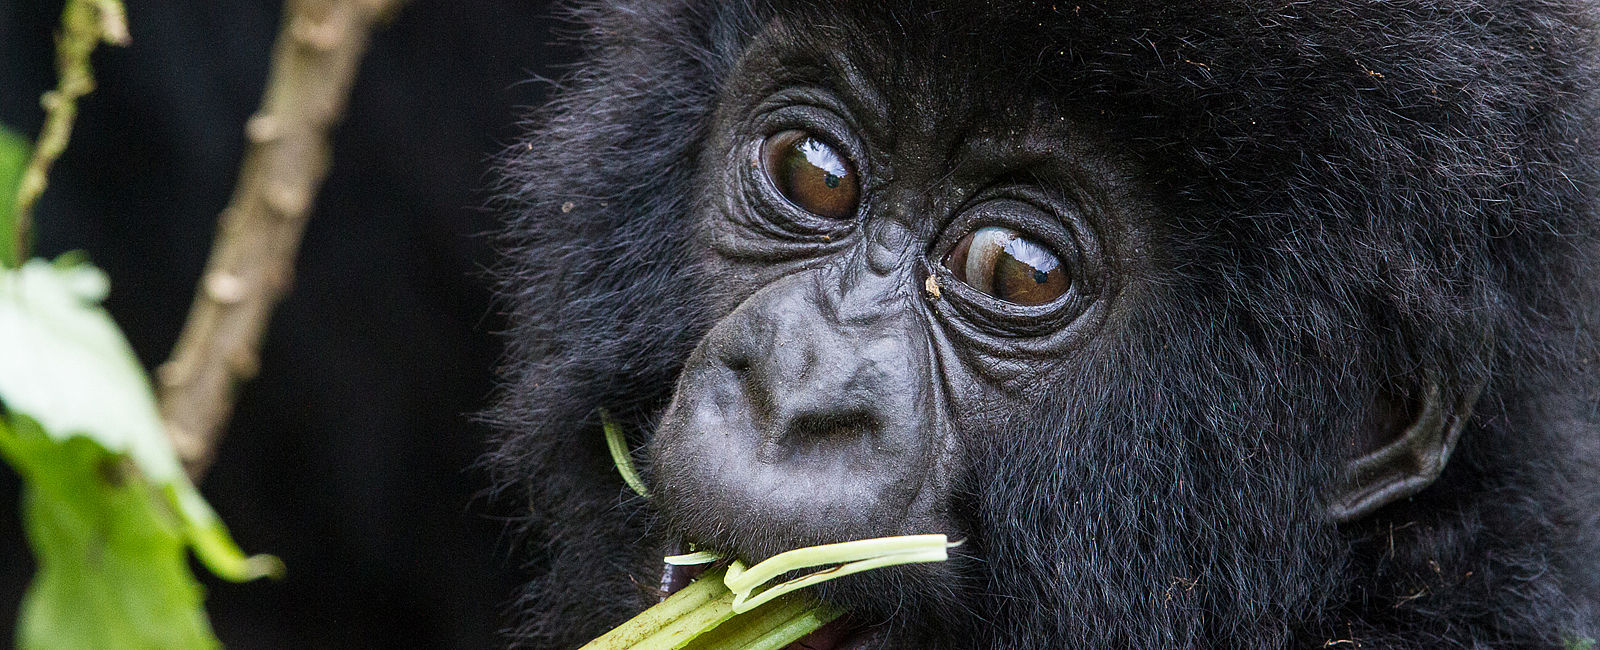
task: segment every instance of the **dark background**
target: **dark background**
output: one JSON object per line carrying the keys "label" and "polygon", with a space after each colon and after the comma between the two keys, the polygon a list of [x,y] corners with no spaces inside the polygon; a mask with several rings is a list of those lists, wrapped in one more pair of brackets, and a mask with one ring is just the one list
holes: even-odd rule
{"label": "dark background", "polygon": [[[549,2],[511,0],[412,0],[376,35],[335,138],[334,165],[306,232],[293,291],[272,320],[259,377],[245,388],[216,464],[201,487],[247,551],[277,553],[290,567],[285,581],[231,585],[208,578],[208,606],[220,638],[231,648],[479,648],[495,646],[521,579],[500,506],[480,496],[488,481],[472,464],[486,448],[486,430],[467,416],[486,405],[500,348],[493,334],[501,327],[482,269],[492,263],[489,157],[516,138],[515,118],[540,101],[568,53],[554,47]],[[209,248],[216,216],[229,197],[242,151],[242,125],[258,105],[281,3],[264,0],[142,0],[128,4],[132,46],[101,49],[94,58],[99,88],[83,100],[76,131],[37,210],[38,255],[83,248],[114,280],[108,305],[148,367],[165,360],[178,333]],[[61,3],[0,0],[0,123],[34,135],[42,118],[37,96],[54,85],[52,37]],[[9,639],[19,596],[32,568],[16,519],[16,478],[0,472],[0,638]]]}

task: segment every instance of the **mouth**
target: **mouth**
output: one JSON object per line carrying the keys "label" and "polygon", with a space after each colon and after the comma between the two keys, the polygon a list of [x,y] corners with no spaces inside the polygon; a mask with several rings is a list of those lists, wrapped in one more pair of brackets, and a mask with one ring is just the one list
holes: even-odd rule
{"label": "mouth", "polygon": [[[865,626],[846,614],[787,646],[782,650],[863,650],[882,646],[886,630],[881,626]],[[662,600],[687,586],[711,565],[676,565],[664,563],[660,583],[660,591]],[[672,556],[686,551],[688,547],[686,543],[678,542]]]}

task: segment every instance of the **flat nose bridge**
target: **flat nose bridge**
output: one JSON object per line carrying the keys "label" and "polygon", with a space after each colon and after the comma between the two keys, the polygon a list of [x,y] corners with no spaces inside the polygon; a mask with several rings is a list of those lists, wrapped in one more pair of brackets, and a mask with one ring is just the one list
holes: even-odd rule
{"label": "flat nose bridge", "polygon": [[873,274],[883,277],[895,275],[897,271],[910,266],[910,255],[914,246],[914,236],[907,222],[902,218],[892,218],[887,215],[864,223],[866,246],[865,254],[867,267]]}
{"label": "flat nose bridge", "polygon": [[914,238],[908,228],[898,220],[880,219],[867,223],[862,241],[854,254],[843,256],[834,264],[824,268],[814,278],[815,295],[826,316],[838,326],[872,326],[884,321],[902,318],[912,311],[909,301],[915,298],[914,292],[906,290],[912,285]]}
{"label": "flat nose bridge", "polygon": [[[769,373],[780,412],[809,406],[820,408],[829,404],[863,407],[873,402],[872,396],[891,392],[904,393],[903,387],[893,385],[915,374],[916,357],[912,334],[899,319],[877,318],[869,325],[815,326],[800,319],[781,318],[775,325]],[[794,403],[814,400],[815,404],[806,405]]]}
{"label": "flat nose bridge", "polygon": [[[887,450],[909,443],[903,440],[916,425],[917,404],[923,395],[916,379],[926,375],[923,337],[913,314],[896,300],[886,278],[870,274],[875,279],[847,291],[821,291],[826,281],[812,280],[810,292],[797,286],[779,293],[755,314],[751,314],[768,352],[750,359],[746,388],[755,407],[761,412],[757,419],[764,438],[785,448],[819,437],[847,438],[873,434]],[[832,303],[857,312],[855,317],[835,318],[815,303]]]}
{"label": "flat nose bridge", "polygon": [[882,458],[901,456],[918,446],[919,389],[910,379],[917,376],[917,359],[903,334],[856,331],[855,335],[793,338],[775,355],[773,366],[777,374],[768,378],[772,391],[770,395],[770,416],[760,434],[765,442],[758,456],[773,462],[822,449],[851,449]]}

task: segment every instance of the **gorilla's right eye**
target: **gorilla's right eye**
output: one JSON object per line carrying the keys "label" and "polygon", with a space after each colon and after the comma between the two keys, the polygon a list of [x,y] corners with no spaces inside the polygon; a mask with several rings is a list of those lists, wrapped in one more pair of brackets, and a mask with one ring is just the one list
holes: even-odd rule
{"label": "gorilla's right eye", "polygon": [[979,229],[963,238],[943,261],[943,265],[953,273],[958,280],[990,296],[1015,304],[1029,306],[1050,303],[1065,294],[1071,286],[1071,279],[1059,258],[1045,246],[1008,228],[992,226]]}
{"label": "gorilla's right eye", "polygon": [[813,214],[834,219],[846,219],[855,214],[860,192],[858,176],[849,161],[830,146],[805,131],[790,130],[771,135],[762,145],[761,160],[767,174],[778,191],[791,203]]}

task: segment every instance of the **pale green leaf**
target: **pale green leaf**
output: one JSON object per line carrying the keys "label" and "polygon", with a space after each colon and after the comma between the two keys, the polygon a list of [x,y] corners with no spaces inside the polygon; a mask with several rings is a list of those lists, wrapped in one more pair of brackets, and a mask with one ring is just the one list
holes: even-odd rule
{"label": "pale green leaf", "polygon": [[104,273],[87,264],[58,268],[40,260],[29,261],[20,270],[0,276],[0,399],[10,412],[25,414],[37,421],[47,434],[60,442],[77,435],[90,436],[107,449],[129,454],[150,480],[161,484],[182,477],[182,469],[164,433],[149,383],[122,335],[99,304],[107,294],[108,283]]}
{"label": "pale green leaf", "polygon": [[137,649],[209,649],[219,647],[202,608],[202,588],[188,570],[182,527],[157,488],[144,479],[125,456],[112,453],[86,436],[59,441],[45,434],[30,418],[13,416],[10,427],[0,423],[0,450],[26,480],[22,511],[24,527],[39,567],[22,603],[16,643],[20,650]]}
{"label": "pale green leaf", "polygon": [[17,194],[23,174],[31,153],[31,147],[26,139],[0,125],[0,266],[7,268],[14,268],[19,264],[13,244],[17,216],[14,212]]}
{"label": "pale green leaf", "polygon": [[281,572],[281,563],[268,556],[246,557],[185,475],[164,432],[150,385],[127,343],[99,304],[108,291],[105,275],[88,264],[64,259],[54,264],[34,259],[16,271],[0,271],[0,404],[5,408],[0,440],[8,461],[25,477],[27,531],[42,568],[30,593],[20,631],[27,648],[208,648],[216,644],[205,623],[197,585],[189,575],[184,549],[191,549],[210,570],[228,580],[245,580]]}

